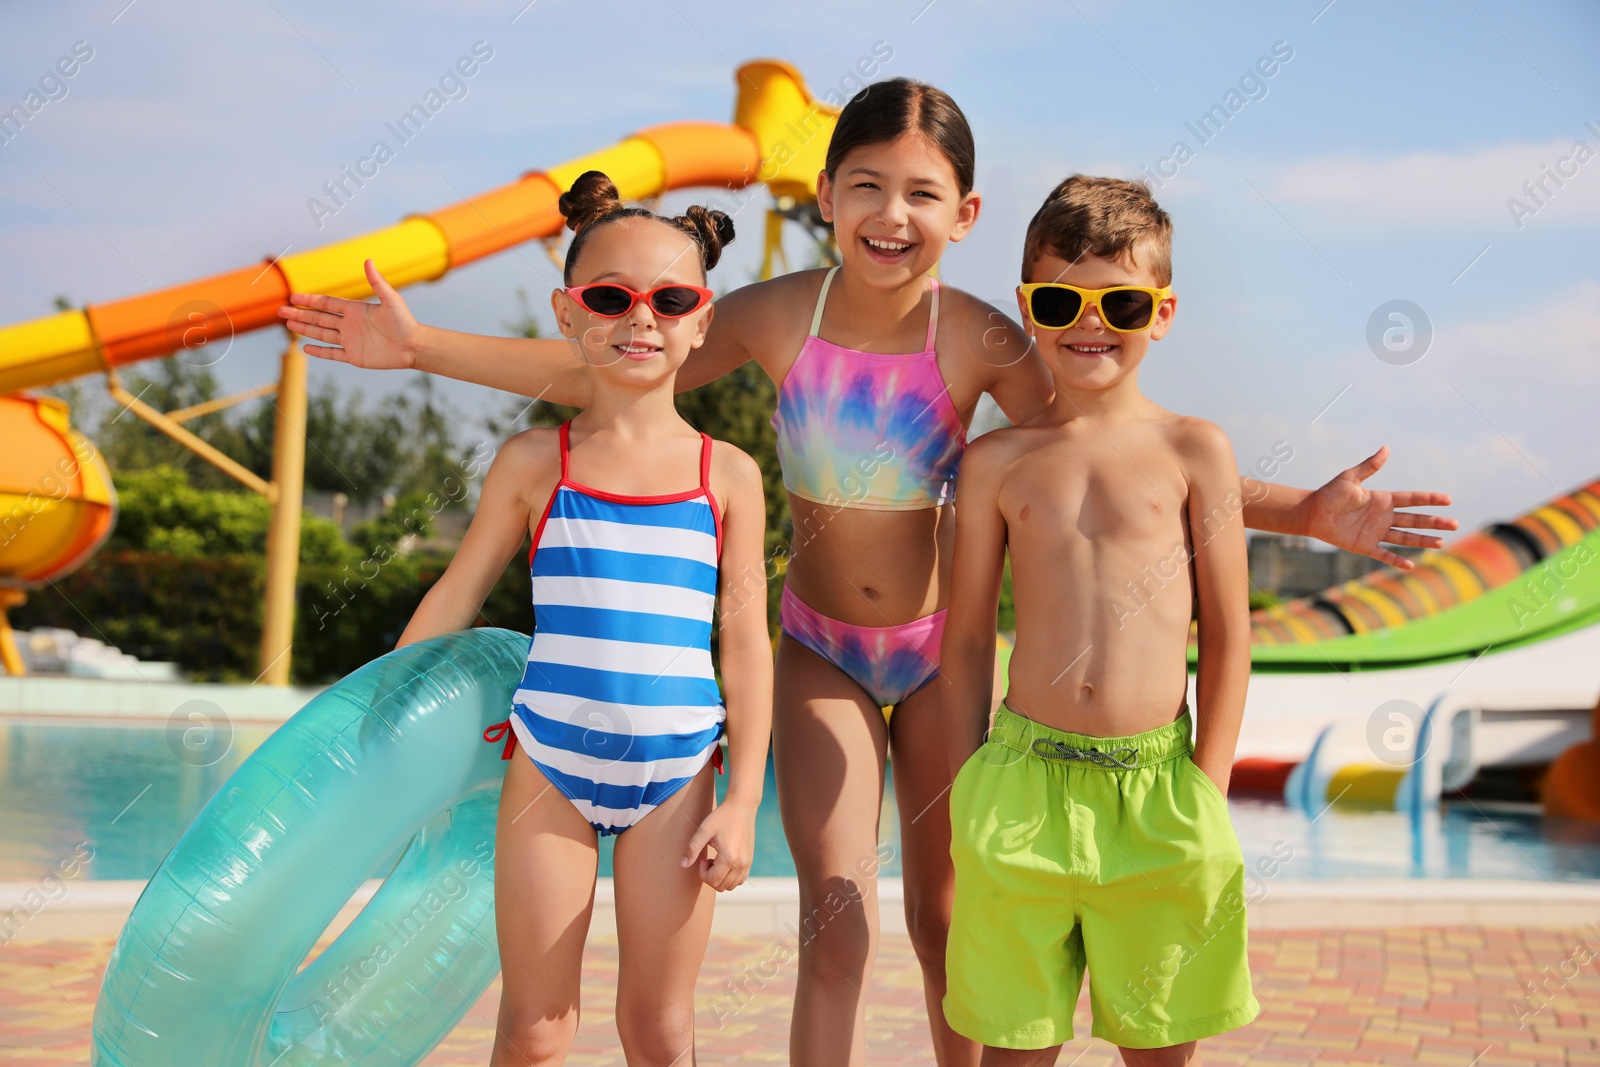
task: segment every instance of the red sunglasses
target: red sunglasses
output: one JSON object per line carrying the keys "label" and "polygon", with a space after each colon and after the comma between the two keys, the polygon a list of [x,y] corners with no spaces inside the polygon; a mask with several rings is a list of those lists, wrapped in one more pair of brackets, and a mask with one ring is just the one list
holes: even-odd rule
{"label": "red sunglasses", "polygon": [[562,290],[589,311],[604,318],[619,318],[628,314],[638,302],[645,301],[656,315],[667,318],[680,318],[696,311],[713,299],[714,293],[710,289],[679,284],[664,285],[644,292],[639,292],[617,283],[597,283],[566,288]]}

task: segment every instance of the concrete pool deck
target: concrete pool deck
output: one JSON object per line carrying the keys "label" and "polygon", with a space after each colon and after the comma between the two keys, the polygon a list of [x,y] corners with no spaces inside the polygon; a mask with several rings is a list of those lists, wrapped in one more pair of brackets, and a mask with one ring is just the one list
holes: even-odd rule
{"label": "concrete pool deck", "polygon": [[[1251,965],[1262,1014],[1250,1025],[1204,1043],[1210,1067],[1263,1067],[1293,1064],[1435,1064],[1441,1067],[1576,1067],[1600,1064],[1600,961],[1582,947],[1600,948],[1600,924],[1559,929],[1467,925],[1357,929],[1258,930],[1251,937]],[[13,1067],[62,1067],[89,1059],[90,1022],[113,937],[103,936],[38,940],[22,938],[0,948],[0,1058]],[[702,1064],[784,1063],[795,978],[793,962],[772,968],[773,936],[718,934],[708,949],[697,993],[697,1061]],[[867,996],[868,1062],[875,1065],[933,1064],[916,960],[905,936],[890,933],[882,940]],[[566,1063],[588,1067],[622,1067],[611,1004],[618,971],[615,940],[596,936],[584,955],[581,1028]],[[488,1063],[500,995],[498,977],[470,1012],[423,1062],[428,1067]],[[1072,1067],[1110,1067],[1120,1061],[1110,1045],[1087,1036],[1090,1008],[1085,997],[1075,1013],[1079,1038],[1065,1046],[1057,1062]],[[1532,1006],[1523,984],[1544,982],[1549,992]]]}
{"label": "concrete pool deck", "polygon": [[276,687],[267,685],[126,680],[42,675],[18,677],[0,677],[0,719],[14,721],[94,722],[115,719],[137,725],[164,725],[183,706],[198,700],[210,703],[233,723],[281,725],[325,687]]}

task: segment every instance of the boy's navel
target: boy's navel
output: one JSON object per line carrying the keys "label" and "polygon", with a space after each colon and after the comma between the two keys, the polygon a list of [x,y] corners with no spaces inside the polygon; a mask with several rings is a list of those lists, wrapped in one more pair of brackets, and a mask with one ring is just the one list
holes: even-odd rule
{"label": "boy's navel", "polygon": [[1027,519],[1031,512],[1031,504],[1025,504],[1021,509],[1019,513],[1019,521],[1023,521]]}

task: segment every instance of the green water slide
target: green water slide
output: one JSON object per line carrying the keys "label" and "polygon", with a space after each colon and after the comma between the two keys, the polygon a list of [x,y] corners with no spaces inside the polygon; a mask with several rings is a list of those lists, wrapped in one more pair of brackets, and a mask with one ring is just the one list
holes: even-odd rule
{"label": "green water slide", "polygon": [[1251,652],[1256,671],[1282,669],[1298,671],[1398,667],[1471,657],[1492,649],[1502,651],[1565,634],[1600,622],[1600,531],[1595,531],[1565,550],[1532,566],[1516,581],[1491,590],[1465,604],[1394,627],[1302,644],[1256,645]]}
{"label": "green water slide", "polygon": [[1445,550],[1423,554],[1411,573],[1385,568],[1339,586],[1252,614],[1252,660],[1256,672],[1309,672],[1399,668],[1473,657],[1492,650],[1505,651],[1600,624],[1600,479],[1539,506],[1509,523],[1495,523],[1461,538]]}

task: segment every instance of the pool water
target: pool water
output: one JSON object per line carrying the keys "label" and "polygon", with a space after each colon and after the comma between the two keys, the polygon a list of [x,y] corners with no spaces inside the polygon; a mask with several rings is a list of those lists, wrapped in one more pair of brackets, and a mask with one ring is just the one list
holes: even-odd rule
{"label": "pool water", "polygon": [[[0,725],[0,880],[35,880],[85,843],[94,851],[85,875],[96,880],[148,879],[189,824],[239,765],[268,737],[272,726],[237,727],[225,756],[207,767],[180,759],[181,744],[165,728],[97,723],[82,725],[14,723]],[[758,811],[753,875],[791,876],[795,871],[784,838],[776,797],[775,772],[769,757],[762,804]],[[892,780],[886,796],[879,837],[896,840]],[[610,876],[614,838],[601,839],[600,875]],[[878,869],[887,876],[900,875],[898,851]],[[727,776],[716,777],[719,798],[726,790]]]}
{"label": "pool water", "polygon": [[[85,875],[95,879],[147,879],[198,812],[235,769],[270,734],[270,727],[241,727],[225,756],[208,767],[183,761],[165,729],[141,726],[11,723],[0,726],[0,880],[35,880],[85,843],[94,851]],[[1600,827],[1545,820],[1536,814],[1458,801],[1416,818],[1399,813],[1335,809],[1308,814],[1267,799],[1231,798],[1230,808],[1247,864],[1264,877],[1288,879],[1464,878],[1575,881],[1600,878]],[[763,802],[758,814],[754,876],[792,876],[794,871],[779,817],[773,769],[769,761]],[[899,876],[898,837],[891,780],[880,822],[880,838],[894,848],[880,870],[886,876]],[[601,875],[611,874],[611,838],[602,842]]]}

